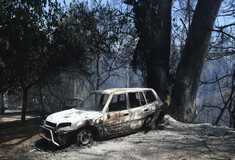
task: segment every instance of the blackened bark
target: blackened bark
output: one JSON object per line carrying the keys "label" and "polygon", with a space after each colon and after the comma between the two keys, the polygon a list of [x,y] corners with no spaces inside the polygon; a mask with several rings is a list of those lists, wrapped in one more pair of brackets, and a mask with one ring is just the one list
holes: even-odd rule
{"label": "blackened bark", "polygon": [[4,102],[4,98],[3,94],[0,93],[0,104],[1,110],[1,114],[4,114],[5,113]]}
{"label": "blackened bark", "polygon": [[231,116],[232,114],[232,125],[235,131],[235,99],[233,103],[234,107],[233,105],[233,110]]}
{"label": "blackened bark", "polygon": [[233,95],[234,91],[235,90],[233,90],[228,99],[225,103],[224,106],[221,110],[217,118],[216,119],[215,123],[214,124],[214,125],[218,125],[220,120],[221,120],[222,117],[225,111],[225,110],[229,108],[228,106],[231,105],[232,101],[232,99],[234,99]]}
{"label": "blackened bark", "polygon": [[42,91],[41,93],[41,89],[42,88],[38,87],[39,95],[40,102],[42,111],[42,115],[41,115],[44,120],[45,117],[45,109],[44,105]]}
{"label": "blackened bark", "polygon": [[189,30],[189,34],[185,45],[179,65],[177,69],[172,96],[172,100],[170,110],[171,115],[177,119],[184,122],[193,122],[196,116],[196,103],[195,105],[197,91],[201,72],[208,49],[209,42],[216,17],[221,4],[222,0],[199,0],[195,10],[192,23]]}
{"label": "blackened bark", "polygon": [[25,121],[26,112],[27,104],[27,97],[28,99],[27,95],[28,89],[27,88],[23,88],[22,90],[23,94],[23,101],[22,108],[21,121]]}
{"label": "blackened bark", "polygon": [[168,87],[169,62],[170,52],[170,46],[171,24],[171,5],[172,1],[170,0],[152,0],[151,14],[150,33],[148,41],[149,39],[149,55],[147,59],[147,86],[154,89],[158,94],[161,99],[164,100],[166,99],[166,94]]}

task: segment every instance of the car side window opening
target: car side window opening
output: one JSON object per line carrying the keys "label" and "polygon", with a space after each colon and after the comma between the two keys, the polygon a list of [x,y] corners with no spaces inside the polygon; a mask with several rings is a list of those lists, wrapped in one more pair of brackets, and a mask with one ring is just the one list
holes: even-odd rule
{"label": "car side window opening", "polygon": [[109,105],[109,112],[116,111],[126,110],[127,109],[126,104],[126,94],[118,94],[120,95],[115,95],[113,96],[111,101]]}
{"label": "car side window opening", "polygon": [[141,105],[145,105],[146,103],[144,96],[142,92],[139,92],[140,99]]}
{"label": "car side window opening", "polygon": [[154,95],[152,91],[147,91],[143,92],[145,93],[145,98],[146,96],[147,103],[151,103],[157,100],[155,95]]}
{"label": "car side window opening", "polygon": [[128,93],[129,97],[130,104],[130,108],[134,108],[138,107],[142,105],[145,105],[146,103],[142,92],[135,92],[133,93]]}

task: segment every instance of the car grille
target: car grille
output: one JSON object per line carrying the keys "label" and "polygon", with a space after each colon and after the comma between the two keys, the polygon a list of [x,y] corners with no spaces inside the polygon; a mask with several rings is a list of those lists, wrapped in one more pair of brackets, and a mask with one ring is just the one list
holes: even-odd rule
{"label": "car grille", "polygon": [[54,123],[53,123],[46,121],[46,125],[50,127],[55,129],[56,128],[56,124]]}

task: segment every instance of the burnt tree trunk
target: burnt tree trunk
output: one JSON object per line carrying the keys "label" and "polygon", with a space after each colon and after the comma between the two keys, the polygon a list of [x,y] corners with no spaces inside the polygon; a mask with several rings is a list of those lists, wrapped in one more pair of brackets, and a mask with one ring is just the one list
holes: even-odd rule
{"label": "burnt tree trunk", "polygon": [[1,94],[0,92],[0,102],[1,114],[4,114],[5,113],[4,102],[4,94]]}
{"label": "burnt tree trunk", "polygon": [[148,51],[149,49],[149,55],[147,58],[147,86],[154,89],[158,94],[161,99],[164,100],[166,99],[166,94],[168,87],[169,62],[170,52],[170,46],[171,24],[171,5],[172,1],[170,0],[152,0],[151,15],[150,29],[149,36],[149,46]]}
{"label": "burnt tree trunk", "polygon": [[235,99],[233,103],[233,108],[232,112],[231,116],[232,114],[232,126],[234,129],[235,131]]}
{"label": "burnt tree trunk", "polygon": [[27,95],[28,89],[26,88],[22,88],[23,96],[22,112],[21,117],[21,121],[25,121],[26,114],[27,104],[27,97],[28,99]]}
{"label": "burnt tree trunk", "polygon": [[198,2],[194,14],[193,18],[192,23],[189,29],[189,34],[187,38],[186,42],[179,65],[177,69],[172,95],[172,98],[170,110],[172,116],[179,120],[183,122],[193,122],[196,116],[196,103],[195,105],[197,91],[201,73],[205,58],[207,53],[213,26],[219,9],[221,4],[222,0],[198,0]]}
{"label": "burnt tree trunk", "polygon": [[45,118],[45,106],[43,100],[42,90],[41,87],[38,87],[39,99],[41,105],[42,113],[41,115],[44,120]]}

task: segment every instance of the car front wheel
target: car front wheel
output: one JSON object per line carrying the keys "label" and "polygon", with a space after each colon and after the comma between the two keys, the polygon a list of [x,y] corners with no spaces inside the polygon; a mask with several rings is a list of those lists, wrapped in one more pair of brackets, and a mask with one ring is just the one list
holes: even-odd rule
{"label": "car front wheel", "polygon": [[80,130],[77,134],[77,138],[76,145],[78,146],[83,145],[83,146],[87,145],[93,141],[93,135],[91,131],[87,129],[84,129]]}

